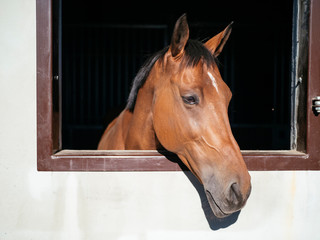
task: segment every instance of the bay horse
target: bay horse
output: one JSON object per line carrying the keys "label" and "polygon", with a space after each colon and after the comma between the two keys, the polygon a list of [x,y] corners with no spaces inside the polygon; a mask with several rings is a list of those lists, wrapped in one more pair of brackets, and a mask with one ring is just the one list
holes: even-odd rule
{"label": "bay horse", "polygon": [[185,13],[176,21],[170,45],[149,58],[141,68],[134,80],[126,107],[116,119],[111,122],[105,131],[98,145],[98,150],[138,150],[165,149],[176,154],[181,160],[203,185],[208,201],[213,212],[219,218],[225,217],[241,209],[245,204],[250,194],[251,188],[250,176],[237,143],[233,136],[228,117],[228,106],[232,95],[229,89],[222,79],[218,68],[216,58],[221,52],[231,32],[231,24],[218,34],[203,44],[199,41],[189,39],[189,29]]}

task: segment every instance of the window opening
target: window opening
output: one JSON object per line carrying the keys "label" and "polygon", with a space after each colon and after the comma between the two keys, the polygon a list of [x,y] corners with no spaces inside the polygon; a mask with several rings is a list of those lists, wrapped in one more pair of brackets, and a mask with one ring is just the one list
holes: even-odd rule
{"label": "window opening", "polygon": [[[112,6],[102,1],[87,2],[83,1],[63,1],[62,6],[62,78],[61,82],[62,92],[62,149],[96,149],[99,139],[108,123],[124,108],[133,78],[146,58],[169,44],[173,26],[182,11],[187,12],[191,38],[205,40],[219,32],[232,21],[235,22],[231,36],[223,52],[219,57],[221,75],[233,92],[233,98],[229,107],[229,115],[233,133],[242,150],[290,150],[291,116],[291,70],[293,1],[269,2],[250,1],[244,4],[234,0],[221,3],[214,3],[214,14],[209,7],[205,9],[186,4],[183,8],[179,7],[154,11],[146,11],[142,1],[136,2],[127,8],[131,11],[124,11],[120,3]],[[208,1],[207,6],[213,5]]]}

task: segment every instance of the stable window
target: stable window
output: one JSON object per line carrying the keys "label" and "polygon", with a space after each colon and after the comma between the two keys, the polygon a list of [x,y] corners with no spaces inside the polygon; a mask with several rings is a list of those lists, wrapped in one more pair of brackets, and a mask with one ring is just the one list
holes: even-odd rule
{"label": "stable window", "polygon": [[147,56],[169,45],[173,24],[183,11],[188,13],[191,37],[200,39],[209,38],[223,29],[231,20],[235,21],[232,35],[220,58],[220,73],[233,92],[233,98],[229,110],[230,121],[234,135],[241,148],[249,170],[319,169],[318,152],[319,141],[316,137],[320,130],[319,118],[312,109],[313,98],[320,95],[320,77],[318,67],[319,44],[316,40],[319,36],[319,31],[316,27],[319,22],[319,4],[314,1],[285,1],[276,4],[252,2],[245,6],[237,1],[227,1],[211,7],[217,11],[199,6],[173,6],[168,10],[165,3],[156,12],[146,11],[141,0],[124,9],[120,3],[110,6],[101,2],[67,1],[37,1],[37,78],[38,170],[110,171],[125,170],[179,170],[179,161],[171,153],[152,151],[95,151],[98,141],[106,126],[124,107],[132,79]]}

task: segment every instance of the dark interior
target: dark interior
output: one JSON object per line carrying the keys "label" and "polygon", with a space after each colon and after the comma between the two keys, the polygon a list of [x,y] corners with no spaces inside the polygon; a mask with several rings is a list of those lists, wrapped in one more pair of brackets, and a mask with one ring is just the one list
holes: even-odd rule
{"label": "dark interior", "polygon": [[[290,75],[292,40],[292,22],[293,2],[289,0],[277,1],[239,1],[235,0],[179,2],[167,1],[117,1],[113,2],[98,0],[87,1],[81,0],[60,1],[61,15],[57,12],[53,17],[62,19],[61,31],[55,31],[54,37],[60,34],[62,38],[62,51],[60,58],[62,69],[62,145],[64,149],[96,149],[99,140],[106,126],[124,108],[133,78],[146,58],[169,44],[174,23],[183,13],[187,13],[191,39],[206,40],[223,30],[230,22],[234,21],[233,30],[230,38],[219,58],[219,67],[223,78],[233,92],[233,97],[229,107],[229,116],[234,135],[242,150],[273,150],[290,148],[290,92],[291,80]],[[53,4],[59,5],[59,1]]]}

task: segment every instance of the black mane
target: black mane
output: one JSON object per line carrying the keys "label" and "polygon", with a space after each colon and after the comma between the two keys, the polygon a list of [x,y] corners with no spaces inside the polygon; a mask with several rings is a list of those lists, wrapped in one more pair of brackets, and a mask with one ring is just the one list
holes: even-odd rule
{"label": "black mane", "polygon": [[[164,55],[168,50],[170,46],[168,46],[153,55],[148,59],[146,61],[140,69],[133,81],[132,87],[128,99],[126,109],[132,112],[134,109],[137,97],[138,92],[145,82],[153,66],[158,59],[162,59]],[[209,66],[215,64],[216,60],[209,50],[199,41],[189,39],[185,47],[185,53],[183,58],[182,63],[189,67],[193,67],[198,64],[201,58],[205,64]]]}

